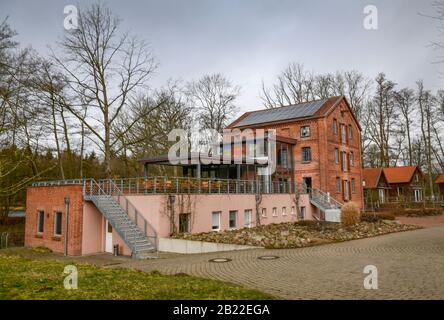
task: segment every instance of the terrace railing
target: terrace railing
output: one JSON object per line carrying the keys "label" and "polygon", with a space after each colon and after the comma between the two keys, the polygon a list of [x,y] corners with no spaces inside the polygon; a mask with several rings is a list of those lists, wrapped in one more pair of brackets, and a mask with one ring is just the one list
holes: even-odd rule
{"label": "terrace railing", "polygon": [[[294,193],[297,187],[302,192],[301,186],[290,181],[277,181],[267,182],[255,180],[216,179],[177,177],[165,177],[159,176],[157,177],[116,179],[112,180],[117,187],[121,190],[123,194],[169,194],[173,193],[180,194],[196,194],[244,194],[267,193]],[[98,183],[107,186],[107,180],[97,180]]]}

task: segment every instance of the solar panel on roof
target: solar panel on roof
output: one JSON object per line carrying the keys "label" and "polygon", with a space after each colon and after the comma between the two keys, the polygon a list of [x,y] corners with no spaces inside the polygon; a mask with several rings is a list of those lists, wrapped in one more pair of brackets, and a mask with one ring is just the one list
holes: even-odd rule
{"label": "solar panel on roof", "polygon": [[234,126],[236,127],[248,125],[255,124],[284,120],[296,118],[313,116],[322,106],[328,99],[323,99],[325,100],[320,100],[282,107],[253,112],[247,116]]}

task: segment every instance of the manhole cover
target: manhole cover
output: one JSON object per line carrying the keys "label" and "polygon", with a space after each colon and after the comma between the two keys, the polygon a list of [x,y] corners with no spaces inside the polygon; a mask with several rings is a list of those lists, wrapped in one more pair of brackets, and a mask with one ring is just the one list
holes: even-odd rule
{"label": "manhole cover", "polygon": [[222,263],[231,261],[231,259],[227,258],[213,258],[215,259],[210,259],[209,262],[220,263]]}
{"label": "manhole cover", "polygon": [[268,255],[264,256],[259,256],[258,259],[263,260],[274,260],[279,258],[278,256]]}

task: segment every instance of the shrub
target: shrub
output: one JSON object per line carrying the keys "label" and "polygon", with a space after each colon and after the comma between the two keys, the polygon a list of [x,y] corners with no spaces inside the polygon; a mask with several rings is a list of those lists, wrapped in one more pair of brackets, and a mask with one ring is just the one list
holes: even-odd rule
{"label": "shrub", "polygon": [[389,212],[380,212],[378,213],[365,213],[361,214],[361,221],[366,222],[372,222],[370,223],[378,222],[382,220],[395,220],[395,216],[393,213]]}
{"label": "shrub", "polygon": [[350,202],[345,204],[342,208],[341,213],[341,224],[347,226],[353,225],[358,223],[360,220],[360,212],[358,207],[354,203]]}
{"label": "shrub", "polygon": [[403,213],[403,215],[410,217],[432,216],[442,215],[443,214],[443,210],[440,208],[417,208],[413,209],[405,209]]}

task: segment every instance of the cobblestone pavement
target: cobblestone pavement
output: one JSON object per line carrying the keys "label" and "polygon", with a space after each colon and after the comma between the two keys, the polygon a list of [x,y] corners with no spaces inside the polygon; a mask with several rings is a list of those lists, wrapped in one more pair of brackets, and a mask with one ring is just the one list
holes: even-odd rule
{"label": "cobblestone pavement", "polygon": [[[144,271],[158,270],[167,274],[185,273],[198,276],[236,283],[263,291],[285,299],[444,299],[444,227],[438,227],[391,234],[377,237],[306,248],[274,250],[261,249],[194,255],[183,255],[144,261],[128,260],[115,267],[129,267]],[[379,290],[366,290],[363,286],[364,275],[363,270],[366,265],[375,265],[378,270]],[[214,258],[231,258],[231,262],[221,263],[208,262]],[[280,256],[275,260],[258,260],[258,256],[273,255]]]}

